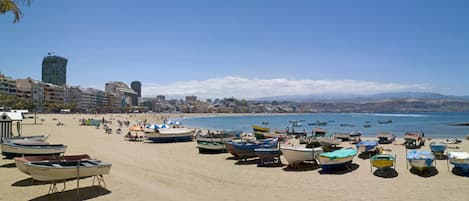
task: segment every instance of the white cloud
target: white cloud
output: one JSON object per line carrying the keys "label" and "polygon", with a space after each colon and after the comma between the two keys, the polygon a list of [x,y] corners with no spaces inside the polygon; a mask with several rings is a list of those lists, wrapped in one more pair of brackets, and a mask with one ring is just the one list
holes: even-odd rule
{"label": "white cloud", "polygon": [[373,82],[369,81],[347,80],[311,80],[307,79],[297,80],[291,80],[283,78],[269,79],[255,79],[239,77],[222,77],[203,80],[180,81],[165,85],[148,83],[143,85],[142,90],[142,94],[146,97],[152,97],[158,95],[165,95],[171,97],[179,97],[187,95],[195,95],[204,98],[229,97],[244,98],[248,99],[254,98],[274,96],[297,95],[324,94],[359,94],[361,95],[391,92],[414,91],[422,91],[430,89],[431,85],[423,83],[412,84],[390,83]]}

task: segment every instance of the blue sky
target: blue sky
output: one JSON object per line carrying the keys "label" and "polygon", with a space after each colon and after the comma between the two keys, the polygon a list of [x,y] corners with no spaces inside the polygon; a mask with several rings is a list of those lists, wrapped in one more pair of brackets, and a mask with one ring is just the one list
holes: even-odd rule
{"label": "blue sky", "polygon": [[30,77],[41,80],[41,58],[52,51],[69,59],[67,84],[88,87],[104,88],[104,83],[111,80],[130,81],[139,80],[144,84],[143,96],[162,94],[212,96],[243,96],[247,98],[268,95],[278,95],[326,93],[373,93],[403,91],[429,91],[455,95],[468,95],[467,88],[469,84],[469,27],[469,1],[307,1],[242,0],[234,1],[176,1],[104,1],[83,0],[77,1],[35,0],[29,8],[24,8],[24,19],[18,24],[12,24],[12,15],[0,15],[0,71],[14,78]]}

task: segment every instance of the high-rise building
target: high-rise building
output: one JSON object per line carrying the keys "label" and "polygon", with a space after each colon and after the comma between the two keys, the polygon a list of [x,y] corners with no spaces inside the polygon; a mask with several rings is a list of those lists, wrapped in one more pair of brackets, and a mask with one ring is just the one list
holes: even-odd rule
{"label": "high-rise building", "polygon": [[64,86],[66,83],[66,68],[68,60],[66,58],[57,56],[53,56],[49,55],[49,56],[44,57],[42,63],[42,82],[50,83],[55,85]]}
{"label": "high-rise building", "polygon": [[165,102],[165,96],[163,95],[157,95],[156,98],[156,102],[162,103]]}
{"label": "high-rise building", "polygon": [[131,89],[135,91],[140,99],[141,95],[141,89],[142,85],[140,81],[135,81],[131,82]]}
{"label": "high-rise building", "polygon": [[185,98],[185,102],[188,103],[195,103],[197,101],[197,97],[195,96],[186,96]]}

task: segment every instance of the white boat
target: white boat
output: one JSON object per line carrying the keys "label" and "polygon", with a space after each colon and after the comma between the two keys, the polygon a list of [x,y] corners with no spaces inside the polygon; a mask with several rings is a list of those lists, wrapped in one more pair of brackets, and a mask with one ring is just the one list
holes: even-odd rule
{"label": "white boat", "polygon": [[162,129],[157,129],[156,132],[149,133],[145,133],[145,138],[153,142],[171,142],[188,141],[192,141],[193,134],[195,133],[195,129],[183,128],[160,128]]}
{"label": "white boat", "polygon": [[23,140],[40,141],[44,142],[48,140],[49,135],[36,135],[34,136],[18,136],[6,138],[2,138],[2,141],[5,142],[10,142],[18,140]]}
{"label": "white boat", "polygon": [[84,160],[80,161],[76,161],[54,162],[49,161],[33,162],[29,162],[25,163],[28,171],[33,179],[39,181],[54,181],[70,179],[109,174],[112,164],[108,163],[97,160]]}
{"label": "white boat", "polygon": [[425,169],[429,168],[433,166],[433,162],[435,158],[435,156],[429,151],[428,151],[413,150],[408,153],[407,154],[407,159],[411,166],[411,167],[415,168],[421,172]]}
{"label": "white boat", "polygon": [[291,166],[294,166],[304,161],[316,160],[316,159],[323,151],[324,150],[320,147],[314,148],[294,147],[280,147],[280,149],[283,155],[288,162]]}
{"label": "white boat", "polygon": [[15,140],[17,141],[7,142],[1,144],[2,154],[3,155],[11,158],[16,156],[31,155],[59,155],[66,151],[67,146],[60,144],[50,144],[46,142],[33,141],[27,140]]}
{"label": "white boat", "polygon": [[449,152],[448,157],[450,165],[451,164],[462,169],[464,173],[465,173],[469,172],[469,153],[467,152]]}
{"label": "white boat", "polygon": [[324,170],[328,170],[343,166],[351,162],[357,153],[357,150],[356,150],[352,148],[345,148],[343,149],[342,149],[330,152],[325,152],[321,154],[318,158],[322,169]]}
{"label": "white boat", "polygon": [[16,167],[22,172],[29,175],[29,173],[25,164],[25,163],[30,162],[34,162],[45,161],[43,162],[50,161],[68,161],[85,160],[90,159],[89,155],[83,154],[85,155],[71,155],[65,156],[49,155],[33,156],[15,157],[14,159]]}

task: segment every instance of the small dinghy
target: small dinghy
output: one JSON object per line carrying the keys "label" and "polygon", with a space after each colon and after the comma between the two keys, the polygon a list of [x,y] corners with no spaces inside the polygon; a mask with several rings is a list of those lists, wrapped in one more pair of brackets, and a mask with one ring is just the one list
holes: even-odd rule
{"label": "small dinghy", "polygon": [[45,161],[43,162],[52,161],[50,162],[57,161],[69,161],[86,160],[91,159],[89,155],[84,154],[82,155],[71,155],[65,156],[49,155],[35,156],[15,157],[14,159],[16,167],[22,172],[29,175],[29,173],[25,164],[29,162],[34,162]]}
{"label": "small dinghy", "polygon": [[19,156],[40,155],[59,155],[66,151],[67,146],[60,144],[50,144],[46,142],[35,141],[27,140],[15,140],[15,141],[3,143],[1,144],[2,154],[8,158],[11,158]]}
{"label": "small dinghy", "polygon": [[111,168],[111,164],[97,160],[80,160],[76,161],[51,161],[29,162],[25,163],[28,171],[33,179],[39,181],[57,181],[62,180],[79,178],[109,174]]}

